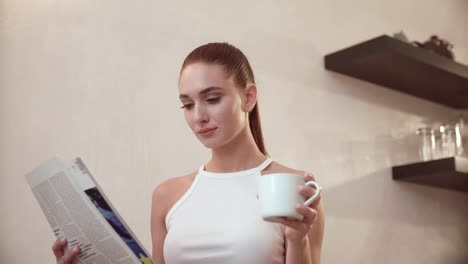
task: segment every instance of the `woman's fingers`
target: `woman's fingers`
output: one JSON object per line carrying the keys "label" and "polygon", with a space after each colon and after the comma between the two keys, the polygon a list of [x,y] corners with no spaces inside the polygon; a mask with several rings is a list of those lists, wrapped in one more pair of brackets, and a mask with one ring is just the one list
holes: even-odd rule
{"label": "woman's fingers", "polygon": [[[313,187],[304,185],[300,187],[300,194],[306,197],[306,200],[313,196],[316,192],[317,190]],[[308,172],[304,172],[304,176],[305,182],[312,181],[316,181],[314,175]],[[321,199],[321,194],[308,206],[311,208],[316,208],[318,205]]]}
{"label": "woman's fingers", "polygon": [[72,264],[73,260],[79,255],[80,251],[79,247],[74,247],[69,250],[65,253],[65,248],[67,244],[67,243],[66,239],[57,239],[54,243],[52,247],[52,249],[56,258],[57,264]]}
{"label": "woman's fingers", "polygon": [[304,174],[305,181],[315,181],[315,176],[314,178],[313,174],[306,172]]}
{"label": "woman's fingers", "polygon": [[62,258],[62,263],[65,264],[72,264],[72,263],[77,256],[79,255],[80,251],[81,250],[77,247],[74,247],[68,251]]}
{"label": "woman's fingers", "polygon": [[316,191],[313,187],[305,186],[300,186],[299,189],[300,194],[306,197],[307,198],[312,197],[316,192]]}
{"label": "woman's fingers", "polygon": [[318,212],[315,210],[307,206],[303,205],[299,205],[298,207],[297,205],[296,211],[302,215],[304,217],[302,221],[304,224],[309,225],[313,224],[315,222]]}
{"label": "woman's fingers", "polygon": [[64,239],[57,239],[54,243],[52,247],[52,250],[54,254],[57,259],[57,260],[61,258],[64,254],[64,249],[67,243],[68,242]]}
{"label": "woman's fingers", "polygon": [[303,216],[303,220],[302,221],[289,219],[283,217],[279,218],[280,223],[297,230],[301,230],[304,226],[304,225],[309,226],[314,223],[317,217],[318,212],[315,210],[307,206],[301,205],[296,206],[296,211]]}
{"label": "woman's fingers", "polygon": [[[300,186],[299,189],[299,193],[305,197],[306,197],[306,200],[313,196],[316,192],[316,191],[313,187],[305,186]],[[309,207],[314,208],[318,205],[321,198],[321,193],[309,206]]]}
{"label": "woman's fingers", "polygon": [[302,223],[300,221],[296,220],[288,219],[284,217],[280,217],[282,218],[279,218],[279,223],[280,223],[288,227],[292,228],[296,230],[300,230],[302,227]]}

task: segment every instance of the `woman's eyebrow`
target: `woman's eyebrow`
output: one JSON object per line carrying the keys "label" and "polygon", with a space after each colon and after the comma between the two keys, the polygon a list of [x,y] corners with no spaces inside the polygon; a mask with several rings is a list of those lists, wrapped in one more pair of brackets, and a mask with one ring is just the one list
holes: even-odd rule
{"label": "woman's eyebrow", "polygon": [[[210,92],[220,90],[224,90],[220,87],[215,86],[211,86],[209,87],[208,87],[199,92],[200,95],[205,95],[209,93]],[[179,97],[180,99],[184,99],[189,98],[189,96],[185,94],[180,94]]]}

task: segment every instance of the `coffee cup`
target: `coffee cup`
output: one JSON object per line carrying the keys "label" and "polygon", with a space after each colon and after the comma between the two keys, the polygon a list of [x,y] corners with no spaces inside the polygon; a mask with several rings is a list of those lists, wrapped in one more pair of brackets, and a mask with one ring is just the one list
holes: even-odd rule
{"label": "coffee cup", "polygon": [[[258,177],[259,198],[262,218],[266,221],[273,222],[278,222],[279,218],[284,218],[302,221],[303,217],[301,214],[296,211],[296,204],[300,204],[309,205],[319,198],[321,188],[316,181],[304,181],[304,177],[300,175],[288,173],[272,173],[263,175]],[[301,185],[314,187],[315,191],[314,195],[307,199],[299,193],[299,187]]]}

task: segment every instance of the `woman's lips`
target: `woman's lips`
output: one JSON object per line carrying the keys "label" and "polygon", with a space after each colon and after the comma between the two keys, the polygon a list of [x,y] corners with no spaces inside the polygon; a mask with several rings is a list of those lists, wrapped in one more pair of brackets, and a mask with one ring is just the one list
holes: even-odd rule
{"label": "woman's lips", "polygon": [[208,129],[203,129],[198,132],[199,135],[206,136],[212,135],[217,128],[210,128]]}

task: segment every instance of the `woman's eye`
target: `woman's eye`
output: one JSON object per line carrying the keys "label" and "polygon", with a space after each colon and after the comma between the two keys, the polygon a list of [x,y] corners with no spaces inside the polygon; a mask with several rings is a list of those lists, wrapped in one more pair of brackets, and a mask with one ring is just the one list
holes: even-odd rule
{"label": "woman's eye", "polygon": [[191,103],[187,103],[189,104],[182,104],[184,105],[180,108],[184,109],[183,108],[187,109],[191,109],[193,106],[193,104]]}
{"label": "woman's eye", "polygon": [[208,98],[206,101],[210,103],[216,103],[220,101],[221,97],[214,97],[212,98]]}

